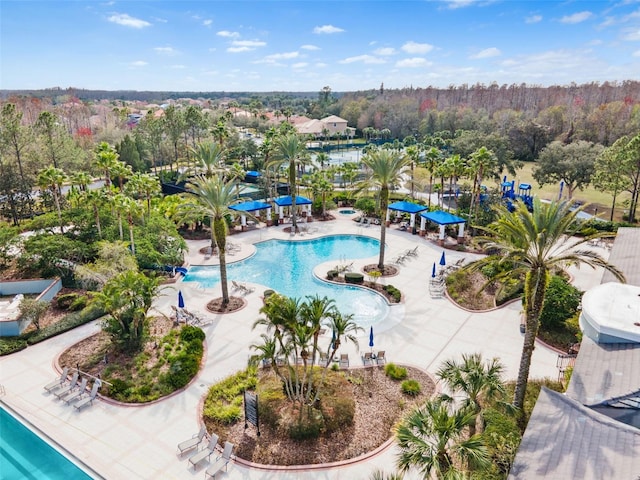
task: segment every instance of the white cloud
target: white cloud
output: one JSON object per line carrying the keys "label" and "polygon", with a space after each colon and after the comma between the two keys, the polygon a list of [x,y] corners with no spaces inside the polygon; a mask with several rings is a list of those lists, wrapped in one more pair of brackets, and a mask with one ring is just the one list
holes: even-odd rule
{"label": "white cloud", "polygon": [[539,23],[544,18],[540,15],[533,15],[525,18],[525,23],[530,24]]}
{"label": "white cloud", "polygon": [[295,51],[291,52],[280,53],[268,55],[265,58],[265,60],[269,61],[284,60],[298,58],[299,56],[299,52]]}
{"label": "white cloud", "polygon": [[205,26],[208,27],[212,25],[213,21],[214,20],[209,19],[205,19],[202,23],[204,27]]}
{"label": "white cloud", "polygon": [[349,57],[339,61],[339,63],[344,64],[348,64],[361,62],[367,64],[382,64],[387,62],[385,60],[374,56],[365,54],[366,55],[362,55],[351,57]]}
{"label": "white cloud", "polygon": [[151,23],[137,18],[132,17],[127,14],[115,14],[108,17],[108,21],[120,25],[139,29],[151,26]]}
{"label": "white cloud", "polygon": [[324,25],[322,26],[318,26],[314,27],[313,32],[313,33],[318,34],[332,34],[337,33],[344,32],[344,30],[338,27],[336,27],[332,25]]}
{"label": "white cloud", "polygon": [[314,45],[309,44],[305,44],[300,47],[301,49],[306,50],[313,51],[320,50],[320,47],[318,47]]}
{"label": "white cloud", "polygon": [[454,9],[466,7],[478,2],[480,0],[445,0],[445,1],[450,9]]}
{"label": "white cloud", "polygon": [[255,50],[253,48],[245,47],[228,47],[226,50],[227,52],[232,53],[238,53]]}
{"label": "white cloud", "polygon": [[624,31],[621,38],[626,41],[640,41],[640,31],[639,27],[634,29],[628,29]]}
{"label": "white cloud", "polygon": [[425,58],[417,57],[409,58],[401,60],[396,62],[395,66],[401,68],[413,68],[425,66],[430,65]]}
{"label": "white cloud", "polygon": [[250,40],[235,40],[232,42],[232,46],[237,47],[243,47],[254,48],[266,46],[266,42],[262,41]]}
{"label": "white cloud", "polygon": [[404,51],[411,54],[425,54],[429,52],[435,48],[431,45],[425,43],[423,44],[412,41],[408,41],[400,48]]}
{"label": "white cloud", "polygon": [[171,47],[156,47],[155,46],[154,51],[159,54],[169,56],[174,56],[178,54],[178,51]]}
{"label": "white cloud", "polygon": [[636,50],[638,51],[633,52],[632,56],[636,57],[640,57],[640,50]]}
{"label": "white cloud", "polygon": [[299,69],[304,68],[308,66],[308,63],[304,62],[297,62],[299,63],[292,64],[291,67],[295,69]]}
{"label": "white cloud", "polygon": [[133,67],[142,67],[148,65],[148,62],[141,60],[137,60],[139,61],[134,61],[129,63],[130,66]]}
{"label": "white cloud", "polygon": [[396,54],[396,50],[394,48],[390,47],[385,47],[381,48],[378,48],[373,52],[377,55],[384,56],[388,56]]}
{"label": "white cloud", "polygon": [[470,56],[469,58],[474,59],[478,59],[489,58],[499,56],[501,55],[501,51],[497,48],[493,47],[482,50],[475,54]]}
{"label": "white cloud", "polygon": [[579,12],[574,14],[562,17],[560,20],[561,23],[570,24],[575,24],[580,23],[587,20],[593,16],[592,12],[588,11]]}
{"label": "white cloud", "polygon": [[315,68],[325,68],[329,65],[328,64],[322,62],[314,64]]}
{"label": "white cloud", "polygon": [[227,38],[236,38],[240,36],[241,35],[237,32],[235,32],[224,30],[216,32],[216,35]]}

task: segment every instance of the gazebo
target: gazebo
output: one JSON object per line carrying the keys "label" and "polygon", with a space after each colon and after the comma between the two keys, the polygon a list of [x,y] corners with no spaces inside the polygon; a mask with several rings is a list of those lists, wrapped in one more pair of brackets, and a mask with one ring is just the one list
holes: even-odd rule
{"label": "gazebo", "polygon": [[417,204],[412,202],[404,201],[399,201],[389,205],[387,211],[386,217],[387,227],[390,223],[390,211],[396,211],[408,213],[410,214],[410,227],[413,232],[415,225],[415,218],[416,214],[423,211],[429,208],[426,206]]}
{"label": "gazebo", "polygon": [[463,243],[464,239],[464,225],[466,221],[462,218],[444,211],[432,211],[430,212],[421,213],[421,224],[420,228],[421,232],[424,232],[426,224],[426,219],[439,225],[439,233],[438,242],[441,246],[444,245],[445,237],[445,229],[446,225],[459,224],[457,243]]}
{"label": "gazebo", "polygon": [[[280,222],[282,222],[284,218],[284,207],[292,207],[291,195],[280,197],[274,200],[278,208],[278,213]],[[296,196],[296,207],[302,206],[304,208],[303,212],[310,216],[311,214],[311,206],[313,202],[309,199],[305,197],[301,196]],[[291,214],[295,214],[295,212],[291,212]]]}
{"label": "gazebo", "polygon": [[[228,207],[232,210],[240,212],[252,212],[267,209],[266,215],[268,220],[270,220],[271,214],[271,205],[267,203],[258,201],[248,201]],[[241,228],[243,231],[246,229],[247,225],[246,215],[240,213],[241,223]]]}

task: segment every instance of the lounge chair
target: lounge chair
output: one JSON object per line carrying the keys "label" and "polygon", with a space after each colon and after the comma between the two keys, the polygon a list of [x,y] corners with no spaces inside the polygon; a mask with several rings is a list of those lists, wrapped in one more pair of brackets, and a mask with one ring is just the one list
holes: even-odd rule
{"label": "lounge chair", "polygon": [[207,432],[206,431],[206,426],[203,424],[198,433],[193,435],[190,439],[181,442],[176,446],[179,451],[180,456],[187,451],[197,447],[201,442],[205,436]]}
{"label": "lounge chair", "polygon": [[319,357],[319,364],[323,367],[327,366],[327,365],[329,362],[328,354],[324,352],[320,352]]}
{"label": "lounge chair", "polygon": [[189,459],[189,463],[193,466],[194,470],[199,463],[206,459],[208,460],[213,453],[214,453],[218,443],[218,434],[212,433],[207,444],[206,448],[200,451],[191,457]]}
{"label": "lounge chair", "polygon": [[212,256],[212,247],[208,246],[205,251],[204,258],[205,260],[209,260]]}
{"label": "lounge chair", "polygon": [[342,368],[349,368],[349,361],[348,354],[341,354],[340,356],[339,367]]}
{"label": "lounge chair", "polygon": [[209,476],[213,478],[221,471],[224,466],[226,472],[227,470],[227,466],[230,460],[234,445],[226,440],[222,455],[217,458],[215,462],[206,470],[205,475],[205,480]]}
{"label": "lounge chair", "polygon": [[364,366],[373,366],[373,360],[372,353],[370,352],[365,352],[363,358],[363,362]]}
{"label": "lounge chair", "polygon": [[409,256],[418,256],[418,246],[415,247],[415,248],[407,250],[406,255]]}
{"label": "lounge chair", "polygon": [[385,351],[378,351],[376,358],[377,365],[386,364],[386,362]]}
{"label": "lounge chair", "polygon": [[60,377],[44,386],[44,389],[49,392],[50,392],[57,389],[61,387],[67,379],[69,371],[69,367],[64,367]]}
{"label": "lounge chair", "polygon": [[86,397],[80,400],[78,403],[74,404],[74,408],[79,411],[83,408],[88,405],[92,405],[93,400],[95,400],[98,391],[102,384],[102,382],[98,379],[96,379],[92,387],[90,394]]}
{"label": "lounge chair", "polygon": [[87,377],[83,377],[80,384],[78,388],[68,393],[64,396],[59,399],[63,400],[67,405],[80,398],[86,392],[87,382],[88,382]]}
{"label": "lounge chair", "polygon": [[73,390],[77,385],[79,376],[79,372],[76,370],[73,375],[70,382],[67,386],[57,390],[53,392],[56,397],[60,398],[64,396]]}

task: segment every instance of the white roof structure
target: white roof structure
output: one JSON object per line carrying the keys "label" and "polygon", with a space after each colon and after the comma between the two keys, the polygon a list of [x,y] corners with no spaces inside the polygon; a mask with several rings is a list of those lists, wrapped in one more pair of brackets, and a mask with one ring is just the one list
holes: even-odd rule
{"label": "white roof structure", "polygon": [[609,282],[597,286],[584,293],[582,300],[582,312],[580,318],[580,326],[588,336],[598,343],[624,343],[631,342],[640,343],[640,287],[631,285]]}

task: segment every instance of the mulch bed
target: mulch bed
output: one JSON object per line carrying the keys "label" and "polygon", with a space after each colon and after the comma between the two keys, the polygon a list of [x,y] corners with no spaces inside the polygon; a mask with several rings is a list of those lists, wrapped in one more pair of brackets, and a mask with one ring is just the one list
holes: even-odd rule
{"label": "mulch bed", "polygon": [[223,300],[221,296],[209,302],[206,306],[207,310],[213,313],[221,314],[228,313],[232,313],[243,308],[246,304],[246,300],[241,297],[233,297],[233,296],[229,298],[229,302],[227,305],[223,305]]}
{"label": "mulch bed", "polygon": [[395,381],[386,376],[382,367],[373,367],[351,370],[342,372],[351,382],[356,402],[356,406],[353,423],[330,435],[311,440],[294,440],[278,434],[262,424],[260,437],[253,426],[245,430],[243,420],[222,431],[220,426],[208,425],[209,431],[214,431],[221,436],[222,441],[230,441],[236,446],[234,452],[238,457],[248,461],[268,465],[295,465],[318,464],[347,460],[372,451],[393,436],[393,428],[403,415],[424,402],[435,393],[435,384],[427,372],[411,367],[407,367],[409,379],[413,379],[419,382],[422,390],[418,396],[411,397],[402,393],[399,381]]}

